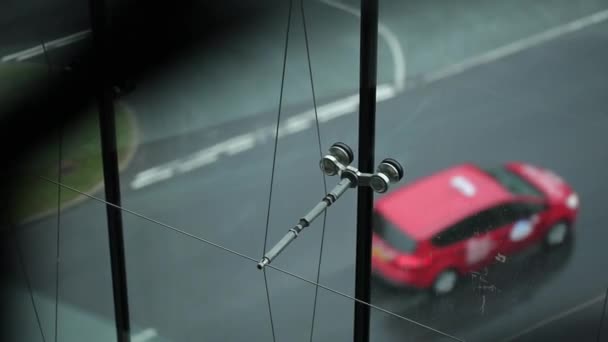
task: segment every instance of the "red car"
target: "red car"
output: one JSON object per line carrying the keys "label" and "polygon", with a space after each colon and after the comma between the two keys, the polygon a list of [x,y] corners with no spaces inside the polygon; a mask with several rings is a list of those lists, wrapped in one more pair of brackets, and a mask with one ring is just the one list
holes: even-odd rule
{"label": "red car", "polygon": [[528,164],[515,162],[489,169],[467,163],[444,170],[395,191],[378,200],[374,210],[372,265],[374,274],[393,284],[401,286],[432,290],[436,294],[444,294],[453,290],[460,276],[484,267],[494,262],[496,258],[502,258],[536,243],[541,243],[550,248],[564,243],[570,236],[578,212],[579,202],[578,196],[564,180],[551,171]]}

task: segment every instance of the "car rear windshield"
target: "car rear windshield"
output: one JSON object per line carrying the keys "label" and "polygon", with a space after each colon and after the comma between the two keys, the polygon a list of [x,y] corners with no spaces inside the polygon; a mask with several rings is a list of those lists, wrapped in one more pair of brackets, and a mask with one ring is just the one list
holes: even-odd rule
{"label": "car rear windshield", "polygon": [[408,236],[401,230],[390,222],[377,213],[374,213],[373,224],[373,231],[380,237],[390,246],[395,249],[402,252],[413,252],[416,246],[416,242]]}
{"label": "car rear windshield", "polygon": [[504,167],[497,167],[485,169],[485,172],[495,179],[507,189],[507,190],[516,195],[531,196],[542,197],[543,193],[538,189],[520,176]]}

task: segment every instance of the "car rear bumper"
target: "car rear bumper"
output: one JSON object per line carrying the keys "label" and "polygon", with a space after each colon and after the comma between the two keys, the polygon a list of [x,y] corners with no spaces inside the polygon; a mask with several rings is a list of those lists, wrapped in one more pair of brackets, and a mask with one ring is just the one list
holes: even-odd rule
{"label": "car rear bumper", "polygon": [[431,284],[427,281],[426,272],[422,271],[406,271],[398,269],[390,264],[381,262],[377,260],[372,259],[372,274],[386,284],[392,287],[396,287],[405,289],[420,290],[428,288]]}
{"label": "car rear bumper", "polygon": [[417,287],[412,285],[408,283],[397,281],[393,279],[384,276],[376,270],[372,269],[372,276],[378,284],[388,288],[406,291],[416,292],[426,290],[422,287]]}

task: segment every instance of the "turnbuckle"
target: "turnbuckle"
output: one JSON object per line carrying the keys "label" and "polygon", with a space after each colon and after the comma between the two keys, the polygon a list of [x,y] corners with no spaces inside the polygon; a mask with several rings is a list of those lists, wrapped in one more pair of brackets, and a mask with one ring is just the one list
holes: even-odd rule
{"label": "turnbuckle", "polygon": [[329,154],[323,156],[319,163],[320,168],[325,175],[329,176],[340,175],[340,181],[331,191],[327,193],[318,204],[304,216],[300,218],[298,223],[286,233],[286,235],[280,240],[266,253],[257,265],[257,269],[262,269],[273,261],[292,241],[296,239],[303,229],[307,227],[350,188],[354,188],[358,186],[368,186],[378,193],[383,193],[387,191],[390,184],[398,182],[403,178],[404,172],[400,163],[393,159],[387,158],[382,161],[377,168],[376,173],[370,174],[361,172],[356,168],[350,165],[354,158],[354,154],[349,146],[340,142],[336,142],[329,149]]}

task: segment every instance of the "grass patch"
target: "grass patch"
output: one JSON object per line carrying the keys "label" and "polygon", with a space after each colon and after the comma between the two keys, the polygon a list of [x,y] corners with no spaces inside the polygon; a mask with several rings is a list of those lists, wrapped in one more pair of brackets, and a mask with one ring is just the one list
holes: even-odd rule
{"label": "grass patch", "polygon": [[[40,176],[57,181],[60,175],[62,183],[85,192],[90,191],[103,180],[99,121],[97,107],[93,104],[74,120],[62,128],[61,141],[58,130],[52,139],[39,146],[22,160],[16,167],[17,173],[12,181],[11,198],[10,218],[12,222],[20,222],[35,215],[56,212],[58,203],[58,187],[52,183],[42,180]],[[30,87],[36,87],[48,77],[48,69],[39,65],[24,65],[20,64],[0,64],[0,102],[0,106],[10,101]],[[134,127],[130,119],[130,114],[124,105],[116,103],[116,120],[119,163],[124,163],[133,142]],[[62,207],[81,195],[68,189],[61,189],[60,198]],[[61,163],[59,160],[61,145]]]}

